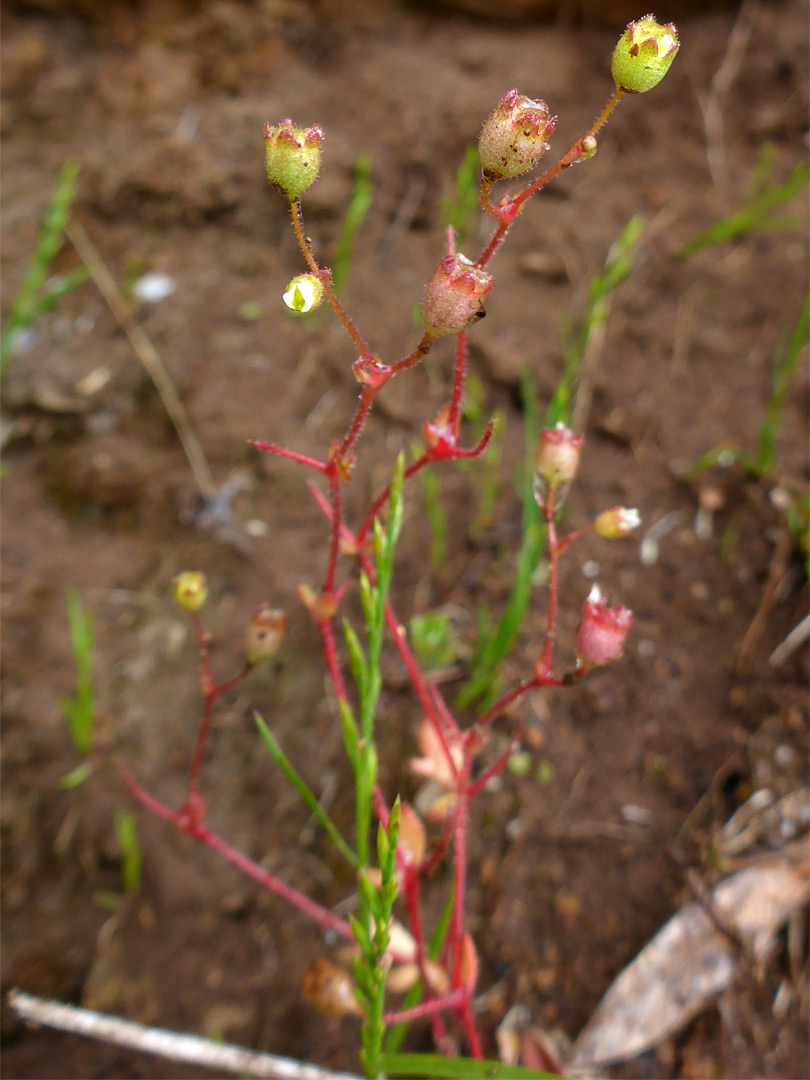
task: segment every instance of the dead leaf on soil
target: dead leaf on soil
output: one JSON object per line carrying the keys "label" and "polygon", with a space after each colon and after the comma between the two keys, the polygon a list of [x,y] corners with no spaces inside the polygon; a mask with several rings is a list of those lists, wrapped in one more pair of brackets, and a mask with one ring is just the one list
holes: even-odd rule
{"label": "dead leaf on soil", "polygon": [[567,1069],[572,1072],[627,1059],[638,1055],[684,1027],[714,997],[730,986],[740,956],[735,944],[717,926],[721,923],[737,934],[757,959],[764,959],[780,927],[809,897],[807,860],[746,868],[721,881],[710,894],[718,922],[713,921],[702,905],[694,901],[684,906],[659,932],[612,984],[575,1044]]}

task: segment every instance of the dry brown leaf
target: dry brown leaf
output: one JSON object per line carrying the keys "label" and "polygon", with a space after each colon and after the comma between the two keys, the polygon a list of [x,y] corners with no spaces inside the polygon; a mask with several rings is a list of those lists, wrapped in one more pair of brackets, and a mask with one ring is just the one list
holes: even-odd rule
{"label": "dry brown leaf", "polygon": [[[730,986],[739,957],[734,944],[718,927],[701,904],[694,902],[685,905],[659,932],[612,984],[575,1044],[566,1068],[573,1072],[634,1057],[684,1027],[710,1000]],[[776,933],[798,907],[807,902],[809,890],[807,863],[783,863],[745,868],[720,882],[710,894],[718,921],[737,934],[758,959],[765,957]]]}

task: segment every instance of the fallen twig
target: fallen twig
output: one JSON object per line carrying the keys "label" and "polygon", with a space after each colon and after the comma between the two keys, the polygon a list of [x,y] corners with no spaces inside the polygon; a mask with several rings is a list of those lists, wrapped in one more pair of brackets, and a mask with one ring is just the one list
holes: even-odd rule
{"label": "fallen twig", "polygon": [[80,223],[72,220],[65,228],[65,232],[87,268],[102,296],[127,336],[137,356],[149,375],[174,426],[191,468],[197,486],[206,503],[212,501],[217,492],[203,449],[193,429],[190,419],[168,372],[149,338],[133,317],[113,277],[86,231]]}
{"label": "fallen twig", "polygon": [[9,992],[8,1001],[20,1017],[30,1022],[143,1052],[159,1055],[171,1060],[204,1067],[215,1072],[224,1071],[270,1080],[360,1080],[353,1074],[339,1073],[284,1057],[253,1051],[234,1045],[145,1025],[59,1002],[42,999],[15,989]]}

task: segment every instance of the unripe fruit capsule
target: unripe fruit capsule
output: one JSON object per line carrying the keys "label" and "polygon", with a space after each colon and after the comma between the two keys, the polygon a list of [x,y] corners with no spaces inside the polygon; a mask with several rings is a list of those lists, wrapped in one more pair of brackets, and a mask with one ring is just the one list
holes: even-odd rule
{"label": "unripe fruit capsule", "polygon": [[550,117],[545,101],[531,99],[512,89],[502,99],[484,123],[480,134],[478,147],[481,167],[484,177],[490,181],[515,177],[533,169],[548,148],[548,138],[556,127],[557,117]]}
{"label": "unripe fruit capsule", "polygon": [[662,25],[656,22],[654,15],[650,14],[636,21],[631,21],[614,49],[611,68],[616,87],[630,93],[643,93],[653,88],[664,78],[679,49],[677,29],[674,24]]}
{"label": "unripe fruit capsule", "polygon": [[183,571],[173,579],[174,589],[174,597],[177,604],[186,611],[191,613],[200,610],[207,598],[207,583],[203,573],[196,571]]}
{"label": "unripe fruit capsule", "polygon": [[284,119],[279,125],[273,126],[266,124],[264,129],[266,170],[269,182],[291,200],[297,198],[315,182],[319,174],[321,157],[320,149],[324,134],[319,125],[306,129],[296,128],[290,119]]}

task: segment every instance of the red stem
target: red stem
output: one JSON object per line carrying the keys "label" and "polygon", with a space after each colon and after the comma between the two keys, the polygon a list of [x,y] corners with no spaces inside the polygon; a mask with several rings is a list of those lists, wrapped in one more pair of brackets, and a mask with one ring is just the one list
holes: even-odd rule
{"label": "red stem", "polygon": [[331,534],[327,569],[323,592],[329,596],[333,593],[335,584],[341,527],[342,510],[340,480],[337,469],[334,463],[330,463],[331,466],[327,472],[331,490]]}
{"label": "red stem", "polygon": [[500,774],[508,763],[509,760],[518,748],[522,738],[522,731],[520,727],[512,737],[507,748],[490,768],[484,771],[470,786],[469,793],[470,800],[483,789],[491,778]]}
{"label": "red stem", "polygon": [[556,630],[556,617],[558,598],[558,572],[559,554],[554,517],[554,485],[549,484],[544,507],[544,514],[547,530],[549,561],[548,600],[548,609],[546,634],[539,664],[540,671],[544,674],[550,674],[553,662],[554,639]]}
{"label": "red stem", "polygon": [[451,992],[443,998],[427,1000],[409,1009],[384,1014],[383,1019],[386,1024],[393,1024],[420,1019],[428,1016],[433,1017],[442,1012],[462,1005],[465,1000],[466,992],[462,987]]}
{"label": "red stem", "polygon": [[471,1055],[477,1059],[483,1059],[484,1056],[481,1041],[477,1030],[471,1008],[469,995],[467,995],[463,1001],[460,1008],[461,1018],[470,1047]]}
{"label": "red stem", "polygon": [[370,356],[371,352],[338,299],[331,286],[331,274],[329,270],[320,268],[311,251],[304,232],[300,198],[290,199],[290,210],[293,227],[299,247],[312,273],[318,277],[322,284],[326,298],[333,310],[351,338],[361,356]]}
{"label": "red stem", "polygon": [[471,754],[465,751],[462,767],[456,783],[454,815],[454,892],[450,934],[450,945],[453,961],[452,984],[455,989],[461,986],[462,941],[464,930],[464,916],[467,858],[468,789],[471,764]]}
{"label": "red stem", "polygon": [[235,686],[244,679],[250,670],[250,665],[246,665],[238,674],[220,684],[214,683],[211,670],[208,637],[197,612],[191,612],[191,618],[193,627],[199,645],[201,657],[200,674],[200,683],[204,696],[204,704],[203,715],[198,732],[188,780],[186,803],[187,808],[196,807],[195,812],[200,812],[202,808],[198,791],[199,776],[212,722],[214,706],[218,697]]}
{"label": "red stem", "polygon": [[[433,997],[432,991],[426,974],[426,956],[420,909],[420,876],[412,867],[406,867],[405,872],[405,895],[411,933],[415,940],[417,952],[417,963],[420,971],[425,1003],[429,1003]],[[435,1044],[440,1047],[445,1043],[447,1036],[447,1030],[440,1015],[436,1014],[431,1017],[431,1023]]]}
{"label": "red stem", "polygon": [[333,626],[330,620],[319,620],[318,624],[324,656],[331,681],[338,699],[347,703],[349,699],[338,658]]}
{"label": "red stem", "polygon": [[557,552],[558,556],[563,554],[570,544],[593,530],[593,525],[590,525],[573,531],[557,542]]}
{"label": "red stem", "polygon": [[221,855],[232,865],[271,892],[283,898],[311,918],[325,930],[331,930],[350,941],[355,941],[350,925],[267,871],[232,847],[198,820],[193,820],[182,812],[174,812],[146,792],[123,766],[118,765],[119,773],[133,796],[147,809],[173,824],[180,831],[184,832]]}
{"label": "red stem", "polygon": [[309,467],[323,473],[327,472],[327,464],[313,458],[282,447],[276,444],[253,440],[252,445],[257,449],[268,452],[273,453]]}

